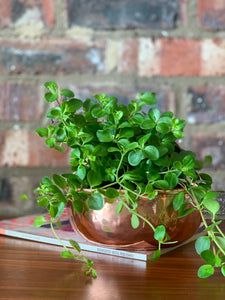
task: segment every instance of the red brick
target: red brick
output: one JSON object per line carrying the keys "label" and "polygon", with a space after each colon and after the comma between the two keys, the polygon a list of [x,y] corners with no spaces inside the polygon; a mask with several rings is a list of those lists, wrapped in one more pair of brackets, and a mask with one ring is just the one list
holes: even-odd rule
{"label": "red brick", "polygon": [[225,120],[225,85],[218,85],[216,86],[191,86],[188,91],[191,96],[191,100],[188,113],[188,120],[191,124],[195,123],[199,124],[204,123],[213,123],[220,122]]}
{"label": "red brick", "polygon": [[70,74],[75,72],[86,73],[102,72],[104,69],[105,42],[101,40],[90,41],[62,39],[44,39],[30,43],[14,39],[10,40],[0,40],[0,72],[4,74],[10,73],[15,74],[25,73],[32,74]]}
{"label": "red brick", "polygon": [[201,44],[199,40],[175,39],[162,39],[161,43],[161,51],[160,74],[162,76],[197,76],[200,74],[201,60]]}
{"label": "red brick", "polygon": [[225,137],[224,133],[213,133],[209,134],[197,133],[194,135],[192,135],[191,140],[191,150],[197,154],[197,158],[203,160],[206,155],[211,155],[213,159],[213,161],[210,167],[216,169],[224,169],[225,167]]}
{"label": "red brick", "polygon": [[35,133],[24,129],[18,130],[12,130],[0,131],[0,166],[13,167],[29,167],[52,166],[68,166],[69,158],[69,151],[62,153],[54,149],[51,149],[46,146],[43,138],[41,138]]}
{"label": "red brick", "polygon": [[198,0],[198,16],[201,27],[202,26],[207,29],[212,30],[224,30],[225,28],[225,1],[223,0]]}
{"label": "red brick", "polygon": [[45,22],[47,26],[52,27],[53,27],[55,23],[54,16],[54,0],[50,0],[46,1],[47,0],[42,0],[43,12]]}
{"label": "red brick", "polygon": [[30,22],[40,22],[49,27],[53,27],[55,22],[54,17],[54,0],[24,0],[6,0],[8,1],[1,0],[0,11],[0,27],[24,25],[28,25],[29,27]]}
{"label": "red brick", "polygon": [[137,70],[137,66],[138,48],[138,41],[137,39],[133,39],[130,38],[122,40],[120,47],[119,62],[119,72],[121,72],[123,74],[128,74],[133,72]]}
{"label": "red brick", "polygon": [[33,121],[38,119],[43,111],[42,105],[43,103],[39,96],[39,89],[36,85],[32,84],[24,84],[8,83],[4,83],[0,85],[0,120],[9,121]]}
{"label": "red brick", "polygon": [[[28,133],[29,155],[29,161],[28,165],[31,167],[46,166],[58,166],[60,167],[69,166],[70,153],[71,152],[67,150],[64,154],[54,149],[51,149],[47,147],[45,143],[45,139],[40,137],[35,133],[31,132]],[[66,148],[64,145],[64,149],[66,150]]]}
{"label": "red brick", "polygon": [[225,74],[225,41],[221,39],[213,39],[215,40],[210,39],[206,39],[202,41],[202,53],[201,70],[200,75],[205,76],[220,76]]}
{"label": "red brick", "polygon": [[11,19],[12,0],[8,0],[8,1],[1,0],[0,7],[0,27],[4,27],[9,26]]}

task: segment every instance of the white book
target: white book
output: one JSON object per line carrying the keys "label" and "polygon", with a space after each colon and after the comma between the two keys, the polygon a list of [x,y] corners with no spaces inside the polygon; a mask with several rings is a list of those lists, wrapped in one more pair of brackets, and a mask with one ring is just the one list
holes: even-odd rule
{"label": "white book", "polygon": [[[60,216],[61,222],[61,229],[55,227],[55,230],[60,238],[67,247],[71,247],[69,240],[74,240],[79,243],[81,249],[87,251],[122,257],[126,258],[146,261],[152,258],[154,252],[158,248],[145,242],[140,242],[127,246],[110,245],[106,245],[89,241],[82,237],[79,233],[74,231],[70,225],[69,218],[66,212]],[[0,221],[0,235],[10,236],[13,237],[28,240],[44,243],[55,245],[61,245],[59,241],[55,237],[51,229],[50,224],[45,224],[41,227],[37,228],[33,226],[34,220],[40,215],[32,215],[28,216],[12,219],[4,220]],[[198,231],[188,240],[178,245],[174,244],[174,246],[167,248],[162,248],[161,253],[164,254],[192,241],[197,239],[197,238],[205,233],[202,226],[200,226]],[[44,216],[46,220],[50,220],[49,214],[47,214]]]}

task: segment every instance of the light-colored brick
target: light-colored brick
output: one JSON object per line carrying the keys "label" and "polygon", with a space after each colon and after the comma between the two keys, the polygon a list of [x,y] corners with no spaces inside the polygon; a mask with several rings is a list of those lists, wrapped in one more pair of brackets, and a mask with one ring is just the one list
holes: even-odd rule
{"label": "light-colored brick", "polygon": [[202,58],[200,75],[205,76],[220,76],[225,74],[225,41],[223,40],[218,40],[206,39],[202,41],[202,52],[201,56]]}
{"label": "light-colored brick", "polygon": [[161,40],[157,40],[153,41],[152,39],[146,38],[143,38],[139,39],[139,44],[138,65],[138,74],[141,76],[150,77],[155,75],[159,75],[161,70],[160,71],[161,57],[162,45]]}

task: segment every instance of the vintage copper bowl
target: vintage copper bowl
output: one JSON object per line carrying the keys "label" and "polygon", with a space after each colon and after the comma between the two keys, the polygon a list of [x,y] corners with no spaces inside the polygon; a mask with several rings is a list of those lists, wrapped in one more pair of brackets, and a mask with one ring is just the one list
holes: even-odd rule
{"label": "vintage copper bowl", "polygon": [[[72,227],[77,231],[85,238],[91,241],[103,244],[114,245],[129,245],[141,241],[145,241],[151,244],[157,244],[157,242],[154,238],[154,233],[150,226],[140,220],[140,224],[137,229],[133,229],[131,225],[131,213],[124,207],[120,213],[116,216],[115,212],[120,199],[116,198],[112,201],[108,202],[109,199],[105,198],[103,208],[100,210],[85,210],[80,214],[74,212],[71,202],[68,205],[68,213]],[[159,191],[157,196],[152,201],[145,198],[140,198],[139,201],[137,212],[149,220],[155,227],[159,225],[164,225],[172,241],[176,241],[180,243],[191,237],[197,230],[201,222],[201,218],[197,210],[182,218],[177,218],[178,213],[173,208],[173,198],[182,190],[177,190],[173,191]]]}

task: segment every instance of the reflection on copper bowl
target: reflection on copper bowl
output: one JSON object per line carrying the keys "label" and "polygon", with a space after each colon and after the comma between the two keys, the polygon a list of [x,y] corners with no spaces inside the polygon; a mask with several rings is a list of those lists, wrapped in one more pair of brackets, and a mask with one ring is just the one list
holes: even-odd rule
{"label": "reflection on copper bowl", "polygon": [[[115,212],[120,199],[116,198],[109,203],[105,197],[103,209],[99,210],[85,210],[80,214],[74,213],[71,202],[68,205],[68,213],[72,227],[79,232],[82,236],[91,241],[103,244],[114,245],[127,245],[142,241],[146,241],[151,244],[157,244],[157,242],[154,238],[154,233],[150,226],[145,223],[140,219],[140,224],[137,229],[133,229],[131,225],[131,215],[128,210],[124,207],[120,213],[116,216]],[[144,198],[139,198],[138,207],[137,212],[151,222],[155,227],[159,225],[164,225],[172,241],[178,241],[179,244],[191,237],[197,230],[201,222],[201,218],[198,212],[195,211],[188,215],[181,218],[177,218],[178,213],[173,208],[173,198],[182,190],[177,190],[173,191],[159,191],[157,196],[151,200]],[[188,200],[188,195],[186,195],[186,200]]]}

